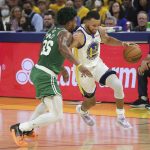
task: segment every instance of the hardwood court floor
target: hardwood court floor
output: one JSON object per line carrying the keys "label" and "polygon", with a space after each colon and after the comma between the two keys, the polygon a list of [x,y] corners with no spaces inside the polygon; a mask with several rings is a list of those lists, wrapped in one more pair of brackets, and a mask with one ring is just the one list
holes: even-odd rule
{"label": "hardwood court floor", "polygon": [[75,105],[71,104],[68,102],[64,102],[64,121],[38,129],[37,130],[39,135],[37,141],[30,142],[30,146],[27,148],[20,148],[16,146],[12,139],[10,135],[9,130],[10,125],[19,122],[23,122],[29,119],[33,109],[38,104],[37,100],[30,99],[8,98],[1,97],[0,100],[0,150],[150,150],[150,111],[143,109],[131,109],[129,105],[125,105],[126,115],[128,119],[133,126],[133,129],[129,130],[124,130],[119,127],[115,125],[115,104],[111,103],[97,104],[90,112],[93,116],[96,122],[95,126],[89,127],[83,122],[79,115],[75,114]]}

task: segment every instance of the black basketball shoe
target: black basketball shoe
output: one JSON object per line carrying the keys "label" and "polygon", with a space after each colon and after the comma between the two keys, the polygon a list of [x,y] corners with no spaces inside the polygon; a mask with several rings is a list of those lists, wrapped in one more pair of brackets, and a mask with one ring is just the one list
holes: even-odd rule
{"label": "black basketball shoe", "polygon": [[12,135],[14,141],[18,146],[23,147],[27,147],[28,145],[29,144],[25,141],[24,140],[24,134],[19,128],[20,123],[13,125],[10,127],[10,131]]}
{"label": "black basketball shoe", "polygon": [[145,107],[148,103],[149,105],[148,100],[139,99],[135,100],[132,104],[130,104],[131,107],[138,108],[145,108]]}

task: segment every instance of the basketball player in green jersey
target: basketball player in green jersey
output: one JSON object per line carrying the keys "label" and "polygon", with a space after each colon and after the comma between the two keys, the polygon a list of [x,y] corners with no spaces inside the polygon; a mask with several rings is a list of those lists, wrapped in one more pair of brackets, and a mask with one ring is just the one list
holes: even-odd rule
{"label": "basketball player in green jersey", "polygon": [[28,146],[28,144],[25,140],[25,136],[34,136],[34,128],[40,127],[46,125],[54,123],[62,119],[63,117],[63,111],[62,98],[61,94],[60,89],[57,83],[57,76],[61,71],[64,78],[64,82],[68,80],[68,76],[67,72],[63,66],[62,66],[66,57],[70,62],[71,62],[77,66],[77,67],[84,76],[92,77],[92,75],[87,68],[80,64],[80,62],[75,59],[69,47],[71,43],[72,39],[72,35],[71,33],[76,26],[76,11],[71,8],[63,8],[58,12],[57,19],[58,23],[62,26],[58,27],[55,27],[49,31],[47,33],[43,41],[42,49],[39,58],[38,62],[33,68],[31,72],[30,77],[35,87],[36,91],[36,97],[41,99],[41,103],[37,106],[29,122],[22,123],[18,123],[9,127],[12,134],[13,138],[15,142],[18,146]]}

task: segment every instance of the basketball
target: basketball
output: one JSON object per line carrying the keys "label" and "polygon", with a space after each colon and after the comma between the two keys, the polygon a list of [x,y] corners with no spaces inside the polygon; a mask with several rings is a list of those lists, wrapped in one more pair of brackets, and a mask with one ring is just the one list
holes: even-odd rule
{"label": "basketball", "polygon": [[138,62],[141,58],[142,56],[142,52],[140,48],[137,44],[132,44],[130,45],[125,47],[124,52],[123,50],[123,55],[125,60],[130,63],[134,63]]}

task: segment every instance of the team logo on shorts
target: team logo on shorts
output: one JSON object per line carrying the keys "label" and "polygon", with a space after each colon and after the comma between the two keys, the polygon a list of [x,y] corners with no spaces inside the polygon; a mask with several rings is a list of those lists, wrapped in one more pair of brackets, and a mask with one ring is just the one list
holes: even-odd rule
{"label": "team logo on shorts", "polygon": [[95,42],[92,42],[89,46],[87,50],[87,59],[94,60],[98,55],[98,49],[99,43]]}

